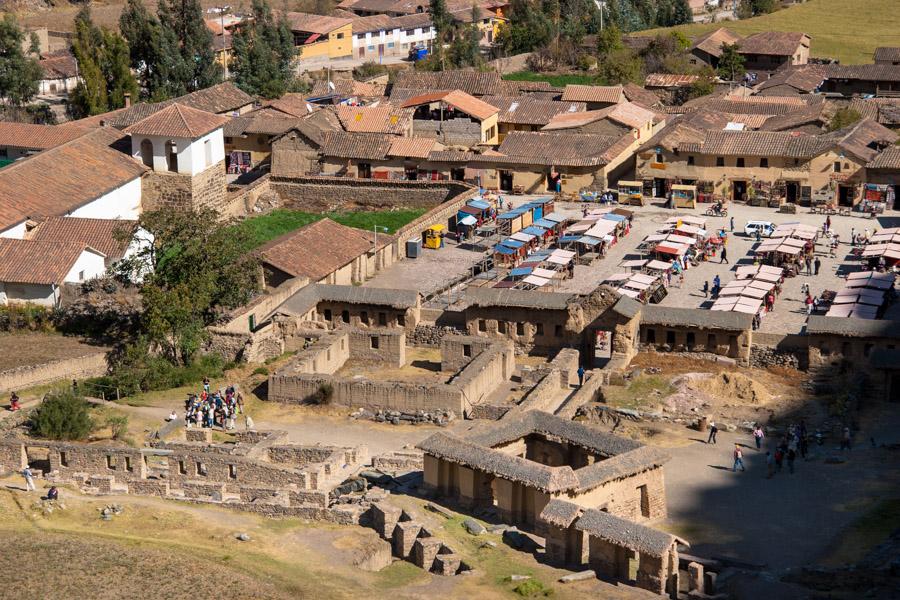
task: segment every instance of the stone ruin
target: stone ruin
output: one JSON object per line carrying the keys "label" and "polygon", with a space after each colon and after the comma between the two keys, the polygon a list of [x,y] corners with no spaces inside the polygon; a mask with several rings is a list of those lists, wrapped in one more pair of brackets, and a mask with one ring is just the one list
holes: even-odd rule
{"label": "stone ruin", "polygon": [[372,504],[371,513],[371,525],[382,538],[390,542],[393,556],[406,560],[427,571],[446,576],[454,575],[468,568],[457,554],[443,542],[432,534],[407,511],[386,502]]}
{"label": "stone ruin", "polygon": [[270,516],[287,516],[349,524],[359,523],[369,506],[364,486],[342,486],[370,461],[366,446],[350,448],[289,443],[285,431],[247,431],[234,434],[234,443],[213,443],[210,429],[184,429],[185,439],[180,441],[157,442],[150,447],[138,448],[107,447],[75,443],[40,441],[13,437],[0,440],[0,471],[20,471],[29,464],[49,481],[74,484],[85,493],[149,495],[192,502],[216,504]]}

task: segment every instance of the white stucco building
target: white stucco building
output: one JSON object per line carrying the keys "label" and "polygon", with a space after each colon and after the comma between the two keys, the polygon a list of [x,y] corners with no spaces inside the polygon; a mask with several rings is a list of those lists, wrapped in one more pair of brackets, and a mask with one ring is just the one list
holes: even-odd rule
{"label": "white stucco building", "polygon": [[77,242],[39,241],[0,238],[0,304],[5,305],[12,303],[30,303],[51,307],[58,306],[61,298],[61,289],[64,283],[80,283],[102,275],[106,272],[105,256],[102,252]]}

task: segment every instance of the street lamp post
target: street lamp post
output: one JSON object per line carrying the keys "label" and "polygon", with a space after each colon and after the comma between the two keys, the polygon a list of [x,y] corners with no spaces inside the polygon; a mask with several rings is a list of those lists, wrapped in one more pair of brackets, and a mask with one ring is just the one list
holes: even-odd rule
{"label": "street lamp post", "polygon": [[223,74],[223,83],[228,79],[228,50],[226,42],[227,39],[224,21],[224,16],[230,12],[231,8],[228,4],[221,6],[217,6],[207,9],[207,13],[219,15],[222,31],[223,60],[222,61],[224,69]]}

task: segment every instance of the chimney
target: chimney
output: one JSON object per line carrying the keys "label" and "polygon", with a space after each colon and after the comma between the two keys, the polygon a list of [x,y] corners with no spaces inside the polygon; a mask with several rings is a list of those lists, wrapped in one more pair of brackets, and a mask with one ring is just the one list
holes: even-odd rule
{"label": "chimney", "polygon": [[124,96],[124,107],[128,109],[131,105],[131,94],[129,93],[125,93]]}

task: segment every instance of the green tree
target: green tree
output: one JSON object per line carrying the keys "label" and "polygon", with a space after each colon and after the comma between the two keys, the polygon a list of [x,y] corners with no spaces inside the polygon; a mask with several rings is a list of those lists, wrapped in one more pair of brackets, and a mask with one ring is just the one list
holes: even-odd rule
{"label": "green tree", "polygon": [[[0,21],[0,96],[6,99],[8,103],[16,107],[20,107],[31,100],[38,93],[41,76],[41,69],[37,59],[32,56],[26,56],[22,46],[25,39],[25,35],[14,15],[6,13]],[[31,44],[32,54],[36,54],[34,44],[34,35],[32,35]]]}
{"label": "green tree", "polygon": [[444,46],[449,38],[453,24],[452,17],[447,8],[446,0],[430,0],[429,5],[429,11],[435,31],[435,39],[432,47],[433,61],[442,71],[444,67]]}
{"label": "green tree", "polygon": [[688,24],[693,22],[693,12],[687,0],[674,0],[672,25]]}
{"label": "green tree", "polygon": [[857,111],[848,107],[842,107],[836,111],[830,120],[828,126],[828,131],[835,131],[849,126],[854,124],[862,119],[862,115]]}
{"label": "green tree", "polygon": [[129,44],[131,66],[137,73],[146,97],[153,101],[160,101],[185,94],[187,90],[186,83],[175,75],[186,71],[174,31],[161,25],[158,19],[147,10],[142,0],[128,0],[119,21],[120,30]]}
{"label": "green tree", "polygon": [[78,64],[81,80],[70,95],[68,108],[73,117],[79,118],[102,113],[124,106],[126,93],[136,98],[138,91],[138,85],[129,68],[130,62],[128,45],[120,35],[105,28],[98,27],[93,23],[89,7],[85,5],[75,17],[75,33],[72,45],[72,50]]}
{"label": "green tree", "polygon": [[287,91],[293,79],[294,52],[293,37],[288,23],[283,15],[278,20],[274,19],[271,9],[266,0],[253,0],[252,9],[254,20],[241,27],[233,38],[233,61],[232,66],[236,84],[246,92],[266,98],[278,98]]}
{"label": "green tree", "polygon": [[707,66],[697,72],[698,78],[689,88],[684,101],[712,94],[715,89],[716,73],[711,67]]}
{"label": "green tree", "polygon": [[597,34],[597,49],[598,55],[602,57],[623,49],[622,34],[621,30],[614,24],[606,27]]}
{"label": "green tree", "polygon": [[472,20],[470,24],[456,28],[454,32],[454,38],[449,49],[449,62],[455,68],[481,65],[480,44],[481,32],[478,26],[480,19],[480,10],[477,5],[473,5],[471,14]]}
{"label": "green tree", "polygon": [[160,349],[168,360],[177,365],[189,364],[205,338],[205,327],[216,321],[222,312],[246,303],[258,289],[258,258],[245,250],[250,247],[249,233],[229,227],[212,208],[195,211],[162,209],[143,213],[139,221],[140,227],[152,236],[153,242],[121,265],[120,271],[124,273],[140,272],[148,273],[141,286],[144,311],[141,328],[155,349]]}
{"label": "green tree", "polygon": [[600,61],[598,65],[598,77],[602,85],[615,85],[630,82],[640,84],[642,81],[642,61],[638,56],[628,49],[621,49],[613,52],[609,54]]}
{"label": "green tree", "polygon": [[89,405],[85,399],[68,388],[67,390],[48,394],[31,416],[31,429],[38,436],[50,439],[72,441],[85,439],[95,427],[89,413]]}
{"label": "green tree", "polygon": [[744,65],[745,61],[744,57],[738,52],[739,48],[738,44],[722,44],[722,52],[718,66],[718,73],[721,78],[726,80],[733,81],[739,80],[746,72]]}
{"label": "green tree", "polygon": [[549,17],[536,6],[527,0],[512,0],[510,7],[510,21],[500,29],[497,42],[504,50],[507,56],[530,51],[547,46],[553,38],[554,32],[554,26]]}
{"label": "green tree", "polygon": [[199,0],[160,0],[158,7],[158,17],[163,28],[169,29],[173,33],[181,59],[171,75],[189,92],[209,87],[221,79],[222,73],[214,54],[212,33],[204,22],[202,10]]}

